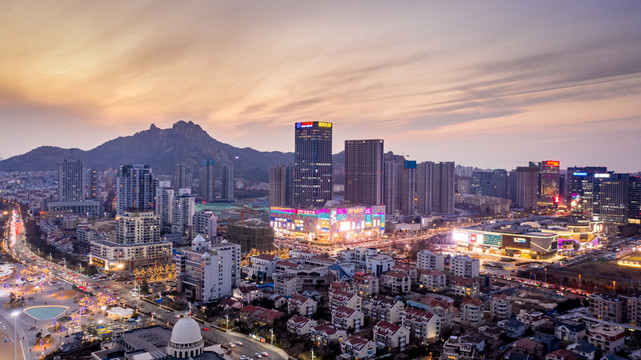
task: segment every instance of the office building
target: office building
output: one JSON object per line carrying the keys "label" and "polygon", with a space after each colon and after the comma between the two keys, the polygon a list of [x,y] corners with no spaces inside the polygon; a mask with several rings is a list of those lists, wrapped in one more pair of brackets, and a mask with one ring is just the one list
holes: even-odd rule
{"label": "office building", "polygon": [[[470,177],[462,176],[458,176],[456,179],[457,186],[455,191],[459,194],[471,194],[472,192],[472,178]],[[506,184],[506,190],[507,188],[507,182]],[[506,177],[506,182],[507,180],[507,175]]]}
{"label": "office building", "polygon": [[174,188],[177,192],[179,189],[191,187],[191,183],[187,183],[186,168],[185,164],[177,164],[175,165]]}
{"label": "office building", "polygon": [[592,221],[601,221],[610,224],[622,225],[628,222],[630,179],[629,174],[603,173],[605,174],[595,174],[595,177],[598,178],[598,201],[593,204],[593,212]]}
{"label": "office building", "polygon": [[386,211],[387,214],[393,214],[401,209],[401,188],[403,168],[403,163],[396,161],[385,161],[384,164],[384,194],[383,194]]}
{"label": "office building", "polygon": [[417,164],[416,185],[417,210],[420,215],[429,215],[432,213],[433,203],[433,186],[434,178],[433,180],[434,163],[430,161],[428,161]]}
{"label": "office building", "polygon": [[174,188],[170,186],[168,182],[158,182],[158,191],[156,213],[160,219],[161,233],[168,233],[172,232],[173,212],[173,205],[175,192]]}
{"label": "office building", "polygon": [[132,270],[138,267],[154,264],[165,264],[170,262],[171,258],[172,246],[171,242],[161,241],[160,234],[160,217],[152,212],[142,212],[129,211],[116,216],[116,234],[115,241],[108,241],[100,240],[92,242],[90,253],[90,263],[105,269],[125,269]]}
{"label": "office building", "polygon": [[221,194],[223,199],[228,202],[235,202],[234,195],[234,178],[233,165],[223,165],[222,189]]}
{"label": "office building", "polygon": [[150,165],[132,164],[134,165],[124,165],[119,168],[117,176],[117,207],[116,205],[117,214],[124,214],[125,211],[133,210],[138,211],[155,211],[156,205],[156,181]]}
{"label": "office building", "polygon": [[333,198],[332,174],[332,122],[300,122],[295,124],[295,161],[294,184],[293,189],[294,193],[293,204],[298,207],[322,207],[325,203]]}
{"label": "office building", "polygon": [[214,162],[213,158],[208,160],[202,160],[199,175],[199,193],[202,199],[207,202],[213,202],[215,199],[215,179]]}
{"label": "office building", "polygon": [[193,240],[190,248],[180,250],[176,260],[177,264],[180,264],[177,285],[178,292],[185,293],[187,297],[193,297],[199,301],[206,302],[212,301],[232,294],[232,287],[240,284],[240,245],[226,242],[213,245],[198,234]]}
{"label": "office building", "polygon": [[541,182],[541,189],[540,191],[541,197],[544,201],[553,202],[556,198],[560,196],[560,165],[559,161],[555,160],[550,160],[546,161],[542,161],[539,165]]}
{"label": "office building", "polygon": [[194,213],[193,220],[193,232],[194,236],[199,234],[210,241],[214,239],[217,235],[217,225],[218,219],[216,215],[210,210],[204,209]]}
{"label": "office building", "polygon": [[376,139],[372,140],[345,140],[345,201],[352,204],[365,205],[378,205],[383,204],[383,151],[384,143],[382,139]]}
{"label": "office building", "polygon": [[629,188],[628,215],[628,222],[631,224],[641,225],[641,177],[637,176],[631,176],[629,183]]}
{"label": "office building", "polygon": [[74,214],[85,217],[102,217],[104,214],[103,204],[101,200],[84,200],[80,201],[45,201],[45,207],[48,212],[59,212],[70,211]]}
{"label": "office building", "polygon": [[403,165],[403,169],[401,179],[401,213],[404,215],[413,215],[416,213],[415,206],[416,177],[417,167],[416,161],[404,160]]}
{"label": "office building", "polygon": [[471,193],[492,197],[505,198],[509,197],[508,192],[508,175],[505,169],[496,169],[492,171],[475,171],[472,176],[471,183]]}
{"label": "office building", "polygon": [[192,195],[189,188],[179,189],[178,196],[174,196],[172,207],[172,233],[179,233],[183,235],[183,238],[192,238],[192,233],[193,219],[195,212],[195,196]]}
{"label": "office building", "polygon": [[83,179],[83,163],[79,160],[71,158],[72,159],[66,159],[59,163],[58,164],[58,201],[64,202],[77,201],[82,201],[84,198],[83,194],[84,190]]}
{"label": "office building", "polygon": [[454,169],[455,165],[454,162],[443,162],[434,164],[433,171],[433,184],[432,191],[433,195],[432,206],[434,212],[439,213],[450,214],[454,213],[454,195],[455,191],[454,186]]}
{"label": "office building", "polygon": [[293,165],[277,165],[269,169],[269,207],[288,206],[292,205],[293,189],[293,177],[294,169]]}
{"label": "office building", "polygon": [[592,219],[595,198],[597,198],[598,188],[595,184],[595,174],[607,174],[607,167],[571,167],[567,169],[567,178],[566,183],[568,196],[567,201],[570,203],[572,215],[581,218],[588,219]]}
{"label": "office building", "polygon": [[534,167],[517,167],[516,172],[516,202],[519,207],[527,210],[536,208],[538,199],[538,168]]}
{"label": "office building", "polygon": [[86,198],[87,199],[93,200],[98,198],[98,177],[97,173],[95,169],[88,169],[87,177],[88,181],[87,195]]}

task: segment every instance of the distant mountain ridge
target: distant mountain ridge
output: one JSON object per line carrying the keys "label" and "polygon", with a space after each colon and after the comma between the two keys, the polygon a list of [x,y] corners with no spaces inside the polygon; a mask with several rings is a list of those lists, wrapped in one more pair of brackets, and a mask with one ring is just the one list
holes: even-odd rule
{"label": "distant mountain ridge", "polygon": [[85,166],[98,170],[115,169],[124,164],[149,164],[157,174],[173,175],[175,164],[180,163],[186,164],[189,171],[197,174],[202,159],[214,159],[217,167],[234,163],[235,175],[249,180],[267,182],[269,167],[278,164],[286,164],[293,163],[295,154],[275,151],[271,152],[263,152],[250,148],[238,148],[215,139],[194,122],[177,121],[171,128],[161,129],[152,124],[149,129],[138,132],[133,135],[116,138],[88,151],[78,149],[66,149],[50,146],[42,146],[26,153],[0,161],[0,171],[39,171],[56,170],[58,162],[70,157],[73,150],[73,157],[83,161]]}

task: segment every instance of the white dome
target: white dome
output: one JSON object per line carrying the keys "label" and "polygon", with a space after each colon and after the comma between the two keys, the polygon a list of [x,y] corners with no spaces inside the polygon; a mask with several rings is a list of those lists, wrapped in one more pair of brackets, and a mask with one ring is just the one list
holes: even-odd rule
{"label": "white dome", "polygon": [[206,240],[199,234],[193,239],[192,244],[192,245],[199,244],[206,242]]}
{"label": "white dome", "polygon": [[186,317],[179,320],[174,326],[171,336],[171,342],[177,344],[185,344],[194,343],[200,341],[202,337],[200,328],[198,324],[194,319],[190,317]]}

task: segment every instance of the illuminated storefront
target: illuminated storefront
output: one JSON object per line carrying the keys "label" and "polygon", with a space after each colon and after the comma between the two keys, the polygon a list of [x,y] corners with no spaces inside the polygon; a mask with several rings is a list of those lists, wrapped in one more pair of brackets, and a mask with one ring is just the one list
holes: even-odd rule
{"label": "illuminated storefront", "polygon": [[360,206],[342,208],[326,208],[304,209],[285,207],[271,207],[270,212],[270,226],[274,229],[275,237],[332,243],[340,243],[355,242],[378,236],[385,232],[385,206],[364,207]]}

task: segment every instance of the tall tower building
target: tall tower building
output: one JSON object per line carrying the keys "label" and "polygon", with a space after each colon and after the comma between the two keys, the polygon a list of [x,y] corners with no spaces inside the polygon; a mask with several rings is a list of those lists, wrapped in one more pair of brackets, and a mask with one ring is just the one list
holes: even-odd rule
{"label": "tall tower building", "polygon": [[223,165],[222,189],[222,198],[227,201],[232,202],[234,201],[234,180],[233,165]]}
{"label": "tall tower building", "polygon": [[641,224],[641,177],[637,176],[630,176],[629,189],[628,214],[628,222],[632,224]]}
{"label": "tall tower building", "polygon": [[157,204],[156,213],[160,218],[161,230],[164,233],[168,233],[172,232],[172,225],[173,219],[172,214],[173,208],[173,204],[175,192],[174,188],[169,186],[169,184],[159,184],[157,200]]}
{"label": "tall tower building", "polygon": [[403,166],[401,186],[401,211],[403,215],[415,215],[415,201],[416,181],[416,177],[417,165],[416,161],[404,160]]}
{"label": "tall tower building", "polygon": [[592,220],[605,222],[611,224],[622,225],[628,222],[630,179],[629,174],[604,173],[606,174],[597,174],[599,191],[598,203],[598,207],[594,209],[594,212]]}
{"label": "tall tower building", "polygon": [[132,165],[124,165],[119,168],[117,176],[117,207],[116,205],[117,214],[124,214],[124,212],[129,210],[140,211],[155,211],[156,205],[156,181],[150,165],[134,164]]}
{"label": "tall tower building", "polygon": [[322,207],[325,203],[333,198],[332,173],[332,122],[300,122],[295,124],[295,162],[294,185],[294,205],[304,207]]}
{"label": "tall tower building", "polygon": [[547,161],[542,161],[539,165],[541,180],[541,198],[546,201],[553,201],[555,197],[560,196],[560,162],[555,160],[549,160]]}
{"label": "tall tower building", "polygon": [[186,169],[185,164],[176,164],[175,167],[174,185],[174,189],[177,191],[182,188],[183,188],[192,187],[190,186],[192,185],[187,183]]}
{"label": "tall tower building", "polygon": [[433,205],[433,179],[434,163],[430,161],[428,161],[417,164],[416,187],[417,210],[420,215],[428,215],[432,213]]}
{"label": "tall tower building", "polygon": [[199,234],[206,238],[206,239],[211,240],[217,236],[217,223],[218,219],[216,215],[210,210],[205,209],[199,211],[194,214],[193,219],[193,235],[195,236]]}
{"label": "tall tower building", "polygon": [[116,244],[125,245],[160,243],[160,220],[158,216],[152,212],[146,211],[142,212],[134,211],[127,211],[116,216]]}
{"label": "tall tower building", "polygon": [[572,215],[585,219],[591,220],[596,199],[597,204],[598,187],[595,183],[595,178],[597,184],[599,178],[594,176],[597,174],[607,174],[607,167],[571,167],[567,169],[566,191],[569,197],[567,199],[570,204]]}
{"label": "tall tower building", "polygon": [[84,199],[83,194],[84,190],[83,179],[83,163],[79,160],[71,158],[58,163],[58,201],[80,201]]}
{"label": "tall tower building", "polygon": [[378,205],[383,203],[383,151],[384,143],[382,139],[376,139],[372,140],[345,140],[345,201],[353,204],[366,205]]}
{"label": "tall tower building", "polygon": [[455,191],[454,187],[455,183],[454,172],[455,162],[442,162],[434,164],[433,179],[433,212],[450,214],[454,213],[454,195]]}
{"label": "tall tower building", "polygon": [[97,182],[98,184],[98,175],[95,169],[88,169],[88,175],[87,173],[88,180],[87,199],[97,199],[98,193]]}
{"label": "tall tower building", "polygon": [[200,172],[199,177],[200,175],[199,192],[201,197],[207,202],[213,202],[215,199],[215,181],[214,162],[213,158],[208,160],[202,160]]}
{"label": "tall tower building", "polygon": [[396,161],[384,161],[384,203],[386,207],[386,214],[390,215],[401,209],[401,188],[403,168],[403,163]]}
{"label": "tall tower building", "polygon": [[516,172],[516,198],[518,206],[524,209],[533,209],[537,207],[538,172],[538,168],[534,167],[517,167]]}
{"label": "tall tower building", "polygon": [[288,206],[292,205],[293,187],[293,177],[294,169],[293,165],[277,165],[270,168],[269,177],[269,207]]}
{"label": "tall tower building", "polygon": [[172,233],[179,233],[183,234],[183,237],[192,238],[193,220],[195,212],[195,197],[191,193],[189,188],[179,189],[179,195],[173,198],[172,215]]}

